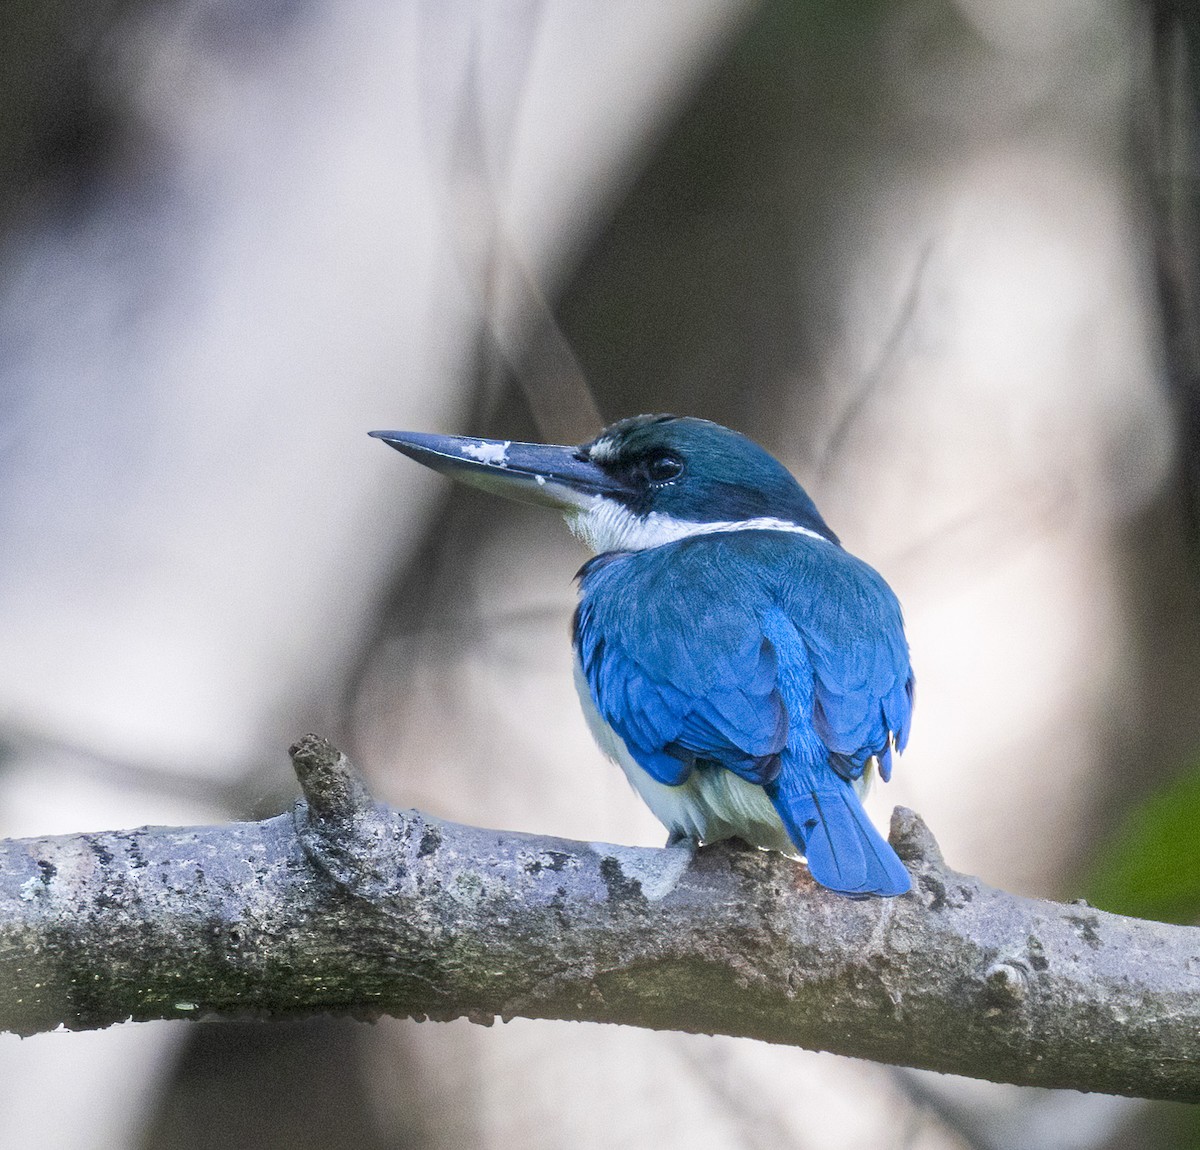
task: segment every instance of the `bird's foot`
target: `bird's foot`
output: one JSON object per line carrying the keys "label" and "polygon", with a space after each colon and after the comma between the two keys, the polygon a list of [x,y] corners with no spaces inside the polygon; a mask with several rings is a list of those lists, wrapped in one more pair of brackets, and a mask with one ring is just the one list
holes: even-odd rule
{"label": "bird's foot", "polygon": [[665,847],[669,850],[684,852],[690,857],[694,857],[700,845],[699,839],[680,831],[672,830],[669,834]]}

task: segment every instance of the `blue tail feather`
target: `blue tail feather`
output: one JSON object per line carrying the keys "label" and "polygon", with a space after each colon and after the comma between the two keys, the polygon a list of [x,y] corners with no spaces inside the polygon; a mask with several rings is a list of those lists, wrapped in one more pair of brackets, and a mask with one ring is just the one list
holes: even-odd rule
{"label": "blue tail feather", "polygon": [[849,783],[835,777],[812,786],[797,785],[795,781],[768,788],[768,793],[792,840],[805,856],[813,878],[823,886],[850,895],[901,895],[912,887],[908,873],[894,851],[871,823]]}

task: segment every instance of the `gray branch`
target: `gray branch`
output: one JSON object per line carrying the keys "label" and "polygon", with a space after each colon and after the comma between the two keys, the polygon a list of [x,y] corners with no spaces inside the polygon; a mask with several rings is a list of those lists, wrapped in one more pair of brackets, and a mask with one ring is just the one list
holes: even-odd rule
{"label": "gray branch", "polygon": [[849,900],[815,886],[800,863],[729,843],[699,850],[628,848],[460,826],[375,804],[340,752],[311,735],[291,750],[304,796],[292,812],[260,822],[186,828],[154,828],[0,842],[0,1029],[22,1033],[103,1027],[122,1020],[250,1014],[270,1018],[331,1011],[369,1019],[384,1014],[438,1019],[559,1018],[741,1036],[1006,1082],[1200,1101],[1200,949],[1197,931],[1010,895],[947,868],[923,822],[905,809],[894,814],[890,840],[914,875],[914,892],[898,899]]}

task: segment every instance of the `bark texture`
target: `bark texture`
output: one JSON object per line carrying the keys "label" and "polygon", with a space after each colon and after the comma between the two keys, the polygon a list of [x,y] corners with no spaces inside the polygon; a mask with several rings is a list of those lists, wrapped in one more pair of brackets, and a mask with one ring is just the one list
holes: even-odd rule
{"label": "bark texture", "polygon": [[0,842],[0,1029],[29,1034],[54,1028],[91,1029],[120,1021],[249,1013],[269,1018],[335,1011],[371,1019],[383,1013],[432,1019],[559,1018],[737,1035],[1000,1081],[1200,1101],[1200,950],[1197,931],[1006,894],[947,868],[921,819],[902,808],[893,817],[891,841],[914,875],[914,892],[897,899],[849,900],[814,886],[802,864],[730,843],[699,850],[618,847],[460,826],[375,804],[337,749],[310,735],[291,750],[304,795],[292,812],[260,822],[186,828],[164,827]]}

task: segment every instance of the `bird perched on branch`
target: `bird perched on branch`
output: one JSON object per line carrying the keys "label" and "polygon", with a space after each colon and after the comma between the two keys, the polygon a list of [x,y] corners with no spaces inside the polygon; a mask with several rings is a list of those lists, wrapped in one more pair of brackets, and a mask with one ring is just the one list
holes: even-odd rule
{"label": "bird perched on branch", "polygon": [[879,574],[843,549],[802,487],[780,463],[750,440],[726,427],[695,418],[655,415],[621,420],[579,448],[395,431],[370,433],[422,464],[485,490],[562,510],[572,531],[597,553],[579,572],[580,599],[573,624],[577,687],[593,734],[676,841],[740,838],[751,844],[804,857],[816,882],[847,895],[899,895],[911,887],[906,869],[869,820],[860,802],[874,771],[888,780],[894,751],[903,751],[910,727],[914,683],[898,600]]}

